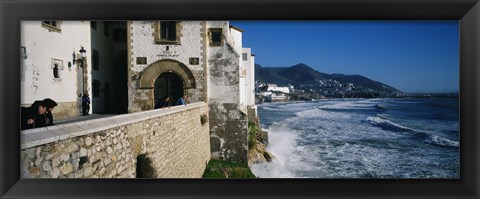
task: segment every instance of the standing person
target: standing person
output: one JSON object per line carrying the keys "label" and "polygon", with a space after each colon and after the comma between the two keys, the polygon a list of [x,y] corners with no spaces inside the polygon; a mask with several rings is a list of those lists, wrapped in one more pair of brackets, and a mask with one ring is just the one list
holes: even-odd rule
{"label": "standing person", "polygon": [[89,95],[90,94],[86,93],[82,96],[82,112],[83,116],[85,116],[89,115],[90,105],[90,100]]}
{"label": "standing person", "polygon": [[46,107],[43,101],[36,101],[28,108],[23,108],[22,106],[21,118],[22,116],[22,124],[21,129],[29,129],[34,128],[43,127],[47,125],[46,116],[45,118]]}
{"label": "standing person", "polygon": [[169,102],[170,97],[168,96],[166,96],[157,101],[157,103],[155,105],[154,109],[162,108],[167,107],[170,105],[168,104]]}
{"label": "standing person", "polygon": [[186,105],[186,95],[183,95],[182,97],[177,100],[176,105]]}
{"label": "standing person", "polygon": [[46,110],[45,115],[47,120],[46,124],[47,126],[54,125],[53,120],[53,116],[52,112],[53,110],[57,105],[57,103],[53,100],[49,98],[47,98],[43,100],[44,105],[46,106]]}

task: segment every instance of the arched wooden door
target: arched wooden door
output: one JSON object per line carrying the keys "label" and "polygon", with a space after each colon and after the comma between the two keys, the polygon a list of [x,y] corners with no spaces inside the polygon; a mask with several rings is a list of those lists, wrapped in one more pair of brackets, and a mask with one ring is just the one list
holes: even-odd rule
{"label": "arched wooden door", "polygon": [[161,74],[160,74],[155,81],[154,86],[154,94],[155,102],[156,102],[166,96],[170,96],[170,106],[175,105],[176,101],[181,97],[183,96],[184,92],[184,81],[179,76],[172,72],[165,72]]}

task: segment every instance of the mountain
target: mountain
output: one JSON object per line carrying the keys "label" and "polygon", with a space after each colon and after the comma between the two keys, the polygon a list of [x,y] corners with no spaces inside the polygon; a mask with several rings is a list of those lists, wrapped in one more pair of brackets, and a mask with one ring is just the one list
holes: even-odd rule
{"label": "mountain", "polygon": [[384,93],[388,95],[393,95],[400,91],[392,87],[377,81],[372,80],[366,77],[359,75],[328,74],[317,71],[305,64],[301,63],[290,67],[263,67],[259,64],[255,64],[255,74],[256,80],[262,83],[273,83],[281,86],[292,85],[297,89],[299,89],[320,92],[329,90],[332,92],[336,91],[348,84],[353,84],[356,90],[356,91],[367,92],[375,92]]}

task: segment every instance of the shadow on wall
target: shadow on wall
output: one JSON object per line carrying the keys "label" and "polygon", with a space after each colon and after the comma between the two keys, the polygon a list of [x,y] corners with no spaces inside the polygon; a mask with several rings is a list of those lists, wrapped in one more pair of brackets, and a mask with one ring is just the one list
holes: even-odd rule
{"label": "shadow on wall", "polygon": [[152,160],[145,154],[139,154],[141,155],[137,156],[136,174],[136,178],[156,178],[157,176],[155,170],[152,165]]}

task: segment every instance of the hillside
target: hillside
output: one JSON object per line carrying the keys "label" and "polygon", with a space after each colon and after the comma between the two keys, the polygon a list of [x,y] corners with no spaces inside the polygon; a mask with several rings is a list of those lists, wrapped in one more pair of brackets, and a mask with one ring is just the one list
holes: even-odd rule
{"label": "hillside", "polygon": [[369,79],[369,78],[359,75],[328,74],[317,71],[305,64],[301,63],[290,67],[263,67],[257,63],[255,66],[255,78],[261,83],[273,83],[281,86],[292,85],[297,89],[320,92],[321,91],[325,91],[333,88],[337,89],[348,84],[353,84],[355,89],[358,91],[369,92],[375,92],[384,93],[388,95],[393,95],[401,91],[383,83]]}

